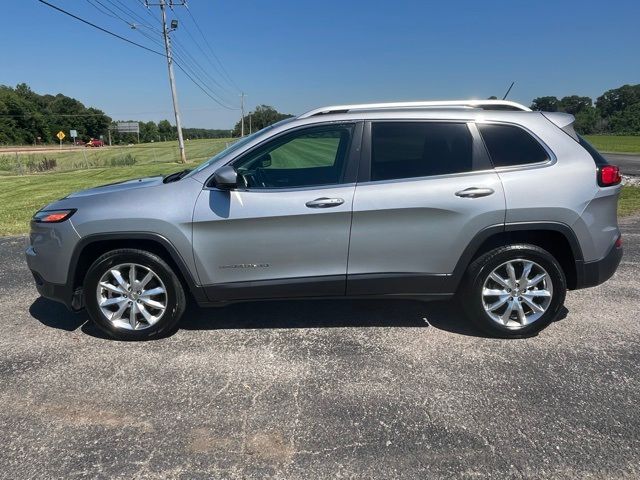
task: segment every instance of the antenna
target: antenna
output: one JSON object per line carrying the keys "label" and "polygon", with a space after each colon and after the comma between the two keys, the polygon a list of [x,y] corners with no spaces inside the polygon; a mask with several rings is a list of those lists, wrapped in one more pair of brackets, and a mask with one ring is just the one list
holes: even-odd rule
{"label": "antenna", "polygon": [[513,81],[505,94],[502,99],[503,100],[505,100],[510,92],[515,83],[515,81]]}

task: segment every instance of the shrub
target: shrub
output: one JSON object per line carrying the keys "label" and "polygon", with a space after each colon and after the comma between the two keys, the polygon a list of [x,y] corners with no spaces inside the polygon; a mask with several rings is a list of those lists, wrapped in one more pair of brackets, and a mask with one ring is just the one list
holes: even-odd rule
{"label": "shrub", "polygon": [[110,161],[110,166],[114,167],[117,166],[131,166],[135,164],[136,163],[136,159],[130,154],[126,154],[125,156],[116,158],[112,158]]}
{"label": "shrub", "polygon": [[31,173],[37,173],[50,171],[56,169],[57,165],[57,160],[52,158],[45,157],[39,160],[35,159],[31,157],[27,161],[25,165],[26,170]]}

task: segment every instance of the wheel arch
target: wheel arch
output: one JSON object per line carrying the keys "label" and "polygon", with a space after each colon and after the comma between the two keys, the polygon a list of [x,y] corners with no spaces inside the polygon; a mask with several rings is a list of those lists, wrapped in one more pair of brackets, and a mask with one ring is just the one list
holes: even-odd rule
{"label": "wheel arch", "polygon": [[518,243],[528,243],[544,249],[554,256],[564,271],[569,289],[577,288],[582,274],[583,257],[582,250],[575,234],[568,225],[557,222],[521,222],[488,227],[480,232],[471,240],[458,261],[450,279],[451,284],[447,290],[456,291],[468,267],[477,257],[497,247]]}
{"label": "wheel arch", "polygon": [[109,251],[124,248],[133,248],[154,253],[164,260],[173,269],[187,291],[191,293],[197,302],[201,302],[206,300],[196,280],[188,268],[186,263],[172,243],[160,234],[141,232],[137,233],[124,232],[120,233],[94,234],[82,238],[76,246],[72,255],[69,267],[68,278],[71,282],[71,291],[81,288],[88,269],[95,260],[103,254]]}

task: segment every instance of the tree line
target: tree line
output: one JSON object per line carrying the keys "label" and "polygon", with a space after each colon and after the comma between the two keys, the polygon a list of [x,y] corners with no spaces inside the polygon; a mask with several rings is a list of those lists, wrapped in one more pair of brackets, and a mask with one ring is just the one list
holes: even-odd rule
{"label": "tree line", "polygon": [[[116,131],[116,123],[101,110],[85,106],[82,102],[62,94],[52,95],[35,93],[23,82],[14,88],[0,85],[0,144],[11,144],[57,143],[56,133],[61,130],[68,136],[71,129],[77,130],[81,140],[87,141],[92,138],[108,138],[110,131],[113,144],[137,143],[137,134],[121,134]],[[535,98],[530,107],[534,110],[568,112],[576,117],[575,127],[578,133],[586,134],[640,135],[640,84],[623,86],[606,91],[594,101],[590,97],[573,95],[563,97],[545,96]],[[268,105],[260,105],[244,116],[245,134],[258,130],[291,116],[280,112]],[[172,140],[177,139],[177,129],[167,119],[159,122],[140,122],[140,142]],[[184,137],[190,139],[228,137],[229,130],[194,128],[183,128]],[[234,137],[241,136],[241,121],[238,121],[231,132]]]}
{"label": "tree line", "polygon": [[553,112],[565,112],[574,115],[576,120],[574,126],[579,133],[584,134],[640,135],[640,84],[635,85],[624,85],[618,88],[609,90],[597,98],[594,103],[590,97],[576,95],[566,96],[560,99],[554,96],[546,96],[535,98],[530,106],[534,110]]}
{"label": "tree line", "polygon": [[[0,145],[43,144],[58,143],[56,135],[60,130],[67,136],[64,141],[69,141],[70,130],[77,130],[79,140],[87,141],[93,138],[103,138],[107,141],[110,130],[113,143],[117,144],[137,142],[137,134],[121,134],[116,132],[116,123],[104,111],[91,107],[87,107],[80,101],[62,94],[52,95],[47,94],[41,95],[35,92],[25,83],[20,83],[14,88],[0,84]],[[140,142],[172,140],[177,139],[177,129],[167,119],[159,122],[140,122]],[[184,137],[191,139],[228,137],[230,131],[198,128],[183,128]]]}

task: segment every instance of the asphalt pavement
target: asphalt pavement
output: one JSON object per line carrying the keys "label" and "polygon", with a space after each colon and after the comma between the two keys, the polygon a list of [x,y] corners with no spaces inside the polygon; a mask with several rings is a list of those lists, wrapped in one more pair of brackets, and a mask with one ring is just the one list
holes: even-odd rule
{"label": "asphalt pavement", "polygon": [[70,314],[61,306],[38,297],[22,257],[25,237],[0,238],[0,478],[127,478],[233,479],[258,478],[328,479],[339,478],[532,478],[591,479],[640,478],[640,217],[622,221],[626,253],[615,277],[601,287],[568,293],[565,315],[534,338],[510,341],[486,338],[463,321],[457,304],[404,301],[286,301],[239,304],[211,310],[189,309],[181,330],[169,338],[145,343],[116,342],[103,337],[87,322],[84,314]]}
{"label": "asphalt pavement", "polygon": [[626,154],[607,153],[603,154],[608,161],[613,164],[619,166],[622,173],[628,175],[640,176],[640,155],[636,154]]}

